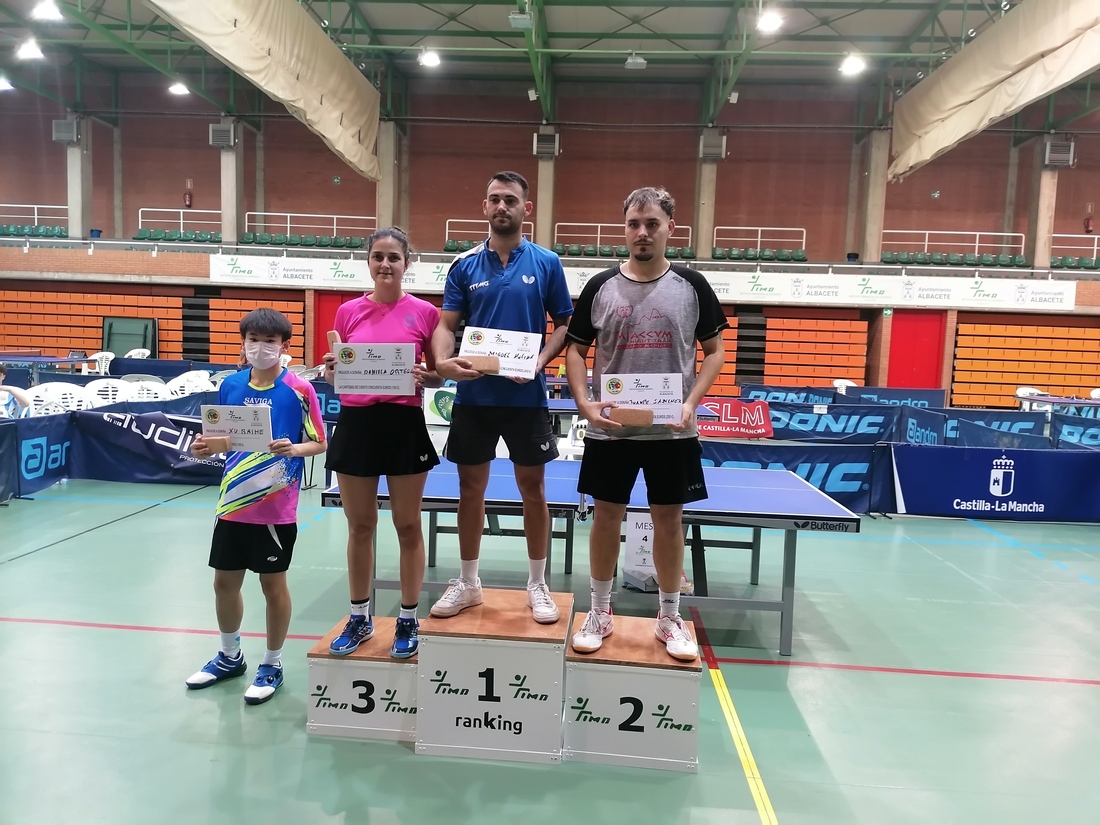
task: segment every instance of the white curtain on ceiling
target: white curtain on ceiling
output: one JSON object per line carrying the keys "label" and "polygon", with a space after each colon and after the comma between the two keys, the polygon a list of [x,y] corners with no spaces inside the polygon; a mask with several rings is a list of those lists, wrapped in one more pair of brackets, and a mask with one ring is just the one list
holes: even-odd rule
{"label": "white curtain on ceiling", "polygon": [[146,4],[194,39],[210,53],[286,106],[288,111],[317,133],[336,154],[363,176],[378,181],[381,172],[375,151],[379,119],[379,93],[372,84],[364,77],[295,0],[146,0]]}
{"label": "white curtain on ceiling", "polygon": [[976,133],[1100,68],[1100,0],[1025,0],[897,102],[893,117],[893,151],[896,157],[888,172],[891,181],[903,177]]}

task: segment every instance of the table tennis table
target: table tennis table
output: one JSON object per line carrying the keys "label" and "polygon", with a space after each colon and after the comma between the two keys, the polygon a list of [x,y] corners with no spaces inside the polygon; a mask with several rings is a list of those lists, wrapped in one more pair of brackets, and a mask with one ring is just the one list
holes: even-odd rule
{"label": "table tennis table", "polygon": [[[780,612],[780,655],[791,655],[797,542],[799,532],[859,533],[861,518],[790,471],[734,468],[704,468],[709,498],[684,506],[683,522],[690,532],[687,544],[691,554],[695,595],[681,597],[682,604],[720,608]],[[751,550],[749,584],[758,585],[762,534],[763,529],[783,530],[784,536],[780,599],[710,596],[705,557],[707,546]],[[565,531],[551,531],[550,544],[557,537],[565,540],[565,574],[572,574],[574,521],[588,505],[576,493],[580,462],[558,460],[546,465],[546,491],[551,517],[565,519]],[[437,534],[457,532],[456,527],[438,525],[439,512],[457,512],[458,498],[457,467],[445,460],[427,475],[423,508],[430,513],[428,566],[434,566]],[[486,514],[522,515],[522,506],[510,460],[494,459],[486,492]],[[752,541],[703,540],[703,526],[727,526],[752,528]],[[644,479],[638,478],[627,511],[637,512],[649,510]],[[652,603],[656,595],[619,591],[616,601]],[[322,493],[322,507],[341,506],[339,491],[334,485]],[[388,492],[384,478],[379,481],[379,504],[388,510]],[[399,581],[377,581],[375,587],[399,589]],[[425,587],[445,588],[445,582],[425,582]],[[522,536],[520,529],[497,534]]]}
{"label": "table tennis table", "polygon": [[21,366],[26,366],[30,369],[32,386],[40,384],[40,368],[45,367],[82,364],[89,362],[88,357],[80,358],[44,356],[31,356],[16,354],[0,353],[0,363]]}

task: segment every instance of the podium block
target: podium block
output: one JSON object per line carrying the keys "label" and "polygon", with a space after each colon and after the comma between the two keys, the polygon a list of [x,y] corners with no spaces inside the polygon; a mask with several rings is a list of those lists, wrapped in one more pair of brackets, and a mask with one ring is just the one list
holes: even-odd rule
{"label": "podium block", "polygon": [[[701,663],[676,661],[668,654],[663,643],[654,636],[654,619],[615,615],[613,635],[604,640],[601,649],[591,654],[580,654],[569,648],[566,657],[566,693],[563,759],[613,765],[693,772],[698,768],[698,739]],[[573,633],[582,627],[586,614],[577,613],[573,621]],[[694,627],[688,622],[692,637],[696,639]]]}
{"label": "podium block", "polygon": [[388,617],[374,617],[374,636],[348,656],[332,656],[328,646],[344,627],[344,619],[307,653],[310,692],[307,713],[307,732],[313,735],[382,740],[412,741],[416,738],[417,718],[417,658],[398,660],[389,655],[396,619]]}
{"label": "podium block", "polygon": [[573,594],[552,593],[561,616],[555,625],[536,624],[527,605],[527,591],[485,589],[483,604],[446,619],[428,618],[421,623],[416,753],[556,764],[561,758],[561,716],[564,682],[564,654],[573,602]]}

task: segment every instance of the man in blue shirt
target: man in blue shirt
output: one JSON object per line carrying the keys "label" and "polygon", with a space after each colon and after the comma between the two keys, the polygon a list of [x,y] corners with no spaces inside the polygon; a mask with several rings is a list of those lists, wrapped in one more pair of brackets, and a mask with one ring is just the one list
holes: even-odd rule
{"label": "man in blue shirt", "polygon": [[[546,364],[561,352],[573,306],[561,263],[555,254],[523,238],[522,222],[532,211],[527,181],[516,172],[497,172],[490,181],[483,208],[491,229],[488,240],[456,258],[448,273],[441,316],[432,343],[439,375],[459,382],[445,454],[459,469],[460,497],[458,515],[461,572],[430,611],[434,617],[450,617],[483,601],[477,566],[485,515],[484,496],[498,440],[505,438],[523,505],[524,528],[529,560],[528,600],[535,621],[552,624],[560,618],[545,581],[545,564],[550,525],[544,486],[544,465],[559,455],[549,414],[544,371]],[[539,334],[543,341],[534,380],[485,375],[473,369],[470,361],[455,355],[455,332],[463,318],[468,326]],[[553,320],[554,332],[546,339],[547,315]]]}

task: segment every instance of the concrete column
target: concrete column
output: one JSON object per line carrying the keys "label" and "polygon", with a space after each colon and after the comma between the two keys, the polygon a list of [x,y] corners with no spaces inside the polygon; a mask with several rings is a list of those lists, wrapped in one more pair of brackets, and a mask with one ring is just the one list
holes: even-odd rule
{"label": "concrete column", "polygon": [[[410,155],[409,134],[399,134],[398,141],[398,197],[399,209],[397,219],[398,225],[408,230],[410,223]],[[407,129],[413,128],[410,124]]]}
{"label": "concrete column", "polygon": [[119,118],[119,125],[113,128],[112,132],[113,144],[113,210],[114,238],[125,238],[123,207],[123,176],[121,118]]}
{"label": "concrete column", "polygon": [[[717,185],[717,161],[698,159],[697,165],[695,213],[695,225],[692,238],[699,259],[708,258],[713,247]],[[708,128],[704,130],[704,136],[720,136],[720,129]]]}
{"label": "concrete column", "polygon": [[[1018,183],[1019,153],[1019,146],[1010,146],[1007,179],[1004,212],[1002,223],[1002,233],[1008,235],[1014,231]],[[1006,243],[1001,252],[1008,255],[1012,252]]]}
{"label": "concrete column", "polygon": [[876,130],[869,135],[863,205],[864,203],[860,250],[862,262],[878,262],[881,257],[885,207],[888,163],[889,163],[890,131]]}
{"label": "concrete column", "polygon": [[255,211],[260,212],[266,211],[265,156],[264,151],[264,134],[262,130],[255,133]]}
{"label": "concrete column", "polygon": [[851,152],[848,188],[844,249],[844,253],[856,250],[859,240],[857,236],[860,225],[860,185],[863,169],[863,142],[853,144]]}
{"label": "concrete column", "polygon": [[[554,244],[554,207],[556,180],[555,158],[538,158],[537,192],[535,208],[535,236],[533,240],[537,243],[548,248]],[[555,134],[557,130],[552,126],[539,126],[539,134]]]}
{"label": "concrete column", "polygon": [[66,148],[68,227],[69,236],[73,238],[87,238],[92,218],[92,123],[81,118],[69,117],[79,122],[79,142]]}
{"label": "concrete column", "polygon": [[1041,143],[1035,146],[1031,196],[1029,207],[1025,255],[1034,267],[1047,268],[1051,259],[1052,240],[1058,183],[1058,169],[1044,167],[1043,147]]}
{"label": "concrete column", "polygon": [[376,212],[378,227],[394,225],[400,211],[399,197],[400,189],[400,168],[398,156],[398,133],[396,124],[391,121],[380,122],[377,140],[377,152],[380,169],[380,177],[376,185]]}
{"label": "concrete column", "polygon": [[[243,140],[239,134],[233,148],[220,150],[221,174],[221,229],[223,244],[235,244],[244,229],[244,179]],[[234,123],[233,119],[222,119],[223,124]],[[242,127],[237,123],[238,130]]]}

